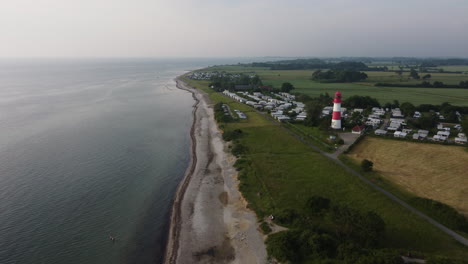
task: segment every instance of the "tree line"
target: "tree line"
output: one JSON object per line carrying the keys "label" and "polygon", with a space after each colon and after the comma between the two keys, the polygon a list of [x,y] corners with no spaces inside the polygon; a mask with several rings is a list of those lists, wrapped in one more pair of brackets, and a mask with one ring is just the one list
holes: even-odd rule
{"label": "tree line", "polygon": [[248,75],[244,74],[238,74],[237,76],[229,75],[219,75],[211,77],[209,85],[211,87],[216,91],[228,90],[232,90],[237,85],[249,85],[253,88],[263,85],[261,80],[259,76],[255,75],[252,77]]}
{"label": "tree line", "polygon": [[366,71],[388,71],[388,68],[386,66],[380,67],[368,67],[365,63],[358,61],[327,62],[323,60],[319,59],[299,59],[295,60],[289,60],[270,62],[255,62],[249,65],[253,67],[264,67],[268,68],[272,70],[292,70],[315,69],[320,69],[343,70]]}
{"label": "tree line", "polygon": [[322,82],[355,82],[364,80],[368,78],[367,74],[362,72],[351,70],[329,70],[327,71],[317,70],[313,72],[312,76],[312,80]]}
{"label": "tree line", "polygon": [[458,85],[450,84],[444,84],[443,82],[439,81],[433,81],[435,82],[431,83],[428,81],[424,81],[418,84],[404,84],[384,83],[376,83],[375,86],[386,87],[395,87],[416,88],[445,88],[464,89],[468,89],[468,80],[466,81],[461,81]]}
{"label": "tree line", "polygon": [[[345,205],[333,204],[330,199],[319,196],[311,196],[304,205],[301,212],[291,209],[286,209],[276,213],[274,221],[282,225],[290,227],[289,230],[270,235],[266,241],[268,254],[274,257],[279,261],[296,263],[313,260],[318,261],[341,261],[345,263],[386,263],[390,264],[404,263],[397,252],[386,250],[379,246],[385,233],[385,223],[379,215],[372,211],[362,212]],[[327,224],[321,225],[325,220]]]}

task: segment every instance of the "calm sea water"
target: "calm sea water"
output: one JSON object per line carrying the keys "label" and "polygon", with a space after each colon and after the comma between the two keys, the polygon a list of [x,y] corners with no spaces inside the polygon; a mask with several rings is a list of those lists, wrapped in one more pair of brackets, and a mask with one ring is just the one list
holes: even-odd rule
{"label": "calm sea water", "polygon": [[[236,60],[128,59],[85,60],[9,60],[0,60],[0,263],[158,263],[165,245],[171,200],[189,162],[189,132],[193,99],[189,93],[176,89],[173,78],[187,70],[209,65],[232,62]],[[109,239],[109,234],[118,238],[114,244]]]}

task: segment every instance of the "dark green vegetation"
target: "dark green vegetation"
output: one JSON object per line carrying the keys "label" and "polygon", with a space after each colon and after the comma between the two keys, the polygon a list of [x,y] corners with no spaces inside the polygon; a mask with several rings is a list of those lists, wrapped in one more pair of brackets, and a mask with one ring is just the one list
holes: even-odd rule
{"label": "dark green vegetation", "polygon": [[312,73],[312,80],[324,83],[329,83],[352,82],[356,82],[364,80],[368,78],[367,74],[366,74],[362,72],[350,70],[329,70],[327,71],[317,70]]}
{"label": "dark green vegetation", "polygon": [[[287,226],[302,233],[311,228],[305,228],[300,219],[307,219],[316,226],[323,227],[327,232],[318,231],[310,236],[325,234],[334,228],[335,224],[329,225],[328,217],[330,210],[322,216],[312,214],[306,205],[310,197],[315,196],[326,197],[332,201],[334,206],[341,208],[347,208],[365,216],[370,210],[380,217],[385,224],[385,230],[379,238],[378,249],[373,249],[368,253],[379,255],[384,248],[403,254],[409,251],[420,251],[427,255],[438,254],[443,256],[468,257],[466,249],[434,227],[409,211],[384,196],[322,155],[316,152],[293,137],[278,123],[272,123],[263,114],[255,112],[251,107],[236,102],[208,88],[209,81],[199,81],[187,80],[188,83],[208,93],[213,103],[223,102],[233,109],[239,109],[247,115],[247,119],[234,122],[219,123],[224,133],[238,129],[242,129],[242,134],[232,148],[237,144],[244,146],[242,153],[235,153],[240,157],[234,165],[239,172],[240,189],[248,202],[248,206],[254,210],[260,219],[272,214],[283,214],[284,218],[299,219],[297,223],[293,221]],[[314,255],[302,255],[304,263],[313,263]],[[350,250],[343,254],[351,257],[354,250]]]}
{"label": "dark green vegetation", "polygon": [[223,104],[221,103],[219,103],[214,106],[214,110],[215,116],[216,121],[221,122],[229,122],[233,120],[232,116],[231,116],[227,110],[223,108]]}
{"label": "dark green vegetation", "polygon": [[361,108],[365,109],[371,107],[379,107],[380,103],[376,99],[369,96],[363,96],[355,95],[349,97],[344,100],[343,105],[343,106],[351,108]]}
{"label": "dark green vegetation", "polygon": [[447,205],[437,201],[430,199],[418,197],[413,197],[408,202],[421,210],[441,223],[448,227],[452,229],[457,230],[468,233],[468,220],[461,214],[453,208]]}
{"label": "dark green vegetation", "polygon": [[282,92],[287,92],[287,93],[291,92],[294,88],[294,87],[291,83],[287,82],[286,82],[282,84],[281,89]]}
{"label": "dark green vegetation", "polygon": [[424,88],[445,88],[468,89],[468,81],[462,81],[461,80],[459,84],[443,84],[445,83],[439,81],[435,81],[431,83],[427,81],[424,81],[418,84],[410,84],[380,83],[376,83],[375,86],[392,87],[403,87]]}
{"label": "dark green vegetation", "polygon": [[368,172],[373,170],[373,162],[366,159],[364,159],[361,163],[361,167],[364,172]]}
{"label": "dark green vegetation", "polygon": [[[410,102],[415,105],[426,104],[440,105],[444,102],[448,102],[453,105],[468,106],[468,93],[463,89],[457,87],[462,85],[466,86],[468,79],[468,63],[466,59],[428,59],[406,58],[380,58],[376,59],[368,58],[331,58],[316,61],[309,59],[310,64],[295,60],[271,63],[214,67],[209,69],[234,73],[241,72],[258,75],[262,81],[263,85],[267,85],[277,89],[281,87],[282,83],[289,82],[295,87],[294,93],[302,93],[314,97],[321,94],[330,93],[340,90],[343,94],[344,99],[354,95],[369,96],[375,98],[382,104],[396,100],[403,102]],[[351,70],[363,72],[369,77],[363,81],[350,83],[325,83],[312,80],[311,75],[317,69],[324,70]],[[415,70],[420,78],[416,79],[411,77],[411,69]],[[384,84],[394,84],[394,86],[376,86],[377,83]],[[422,82],[429,82],[430,86],[420,87]],[[447,88],[434,88],[442,83]],[[457,63],[452,65],[446,65],[450,62]],[[426,65],[436,65],[431,68]],[[300,62],[296,66],[294,62]],[[431,77],[426,77],[429,73]]]}
{"label": "dark green vegetation", "polygon": [[312,196],[307,201],[301,214],[293,210],[286,209],[276,214],[276,221],[284,225],[291,226],[290,230],[270,235],[267,241],[267,250],[270,255],[283,262],[288,261],[295,263],[314,260],[315,261],[336,260],[348,263],[404,263],[396,250],[392,252],[379,249],[379,243],[385,231],[385,223],[375,212],[361,212],[344,205],[332,205],[329,199],[318,196]]}
{"label": "dark green vegetation", "polygon": [[313,69],[323,69],[342,70],[365,71],[385,71],[389,69],[385,66],[381,67],[368,67],[365,63],[361,62],[351,61],[331,62],[327,62],[323,60],[319,59],[299,59],[295,60],[289,60],[273,62],[255,63],[250,64],[247,66],[267,68],[271,70],[290,70]]}
{"label": "dark green vegetation", "polygon": [[468,264],[468,260],[461,260],[444,257],[440,257],[437,256],[429,258],[426,262],[426,264]]}
{"label": "dark green vegetation", "polygon": [[242,73],[238,74],[233,74],[219,73],[221,74],[212,77],[209,86],[213,88],[218,91],[221,90],[221,91],[225,89],[230,90],[234,89],[236,85],[246,85],[252,87],[256,87],[263,84],[257,75],[251,76]]}
{"label": "dark green vegetation", "polygon": [[260,228],[261,228],[263,233],[266,234],[268,234],[272,232],[272,230],[268,223],[267,222],[263,222],[260,224]]}

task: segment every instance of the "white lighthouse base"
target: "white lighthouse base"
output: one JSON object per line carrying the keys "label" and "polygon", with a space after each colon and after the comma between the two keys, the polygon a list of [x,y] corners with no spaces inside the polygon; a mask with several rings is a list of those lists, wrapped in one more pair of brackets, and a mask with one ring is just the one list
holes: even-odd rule
{"label": "white lighthouse base", "polygon": [[331,127],[333,129],[339,129],[343,128],[341,126],[341,120],[332,120]]}

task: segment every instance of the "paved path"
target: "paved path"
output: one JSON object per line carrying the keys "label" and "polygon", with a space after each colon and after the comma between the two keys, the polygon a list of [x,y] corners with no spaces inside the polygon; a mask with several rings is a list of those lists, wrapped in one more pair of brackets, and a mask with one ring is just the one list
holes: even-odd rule
{"label": "paved path", "polygon": [[325,155],[329,156],[328,157],[333,159],[337,159],[339,155],[343,153],[345,151],[358,139],[360,135],[358,134],[354,134],[350,132],[343,132],[345,133],[340,133],[338,134],[341,139],[343,139],[344,143],[343,145],[339,146],[337,150],[333,153],[326,153]]}
{"label": "paved path", "polygon": [[373,183],[362,175],[345,164],[339,160],[337,156],[327,153],[323,151],[314,145],[306,141],[300,136],[283,126],[266,113],[256,110],[254,110],[258,113],[264,116],[269,120],[282,128],[291,135],[300,141],[313,149],[322,155],[328,158],[333,161],[338,165],[342,167],[360,179],[392,200],[398,203],[412,212],[421,217],[433,225],[459,242],[468,247],[468,239],[462,236],[450,229],[444,226],[435,220],[418,210],[389,192],[385,190],[379,186]]}

